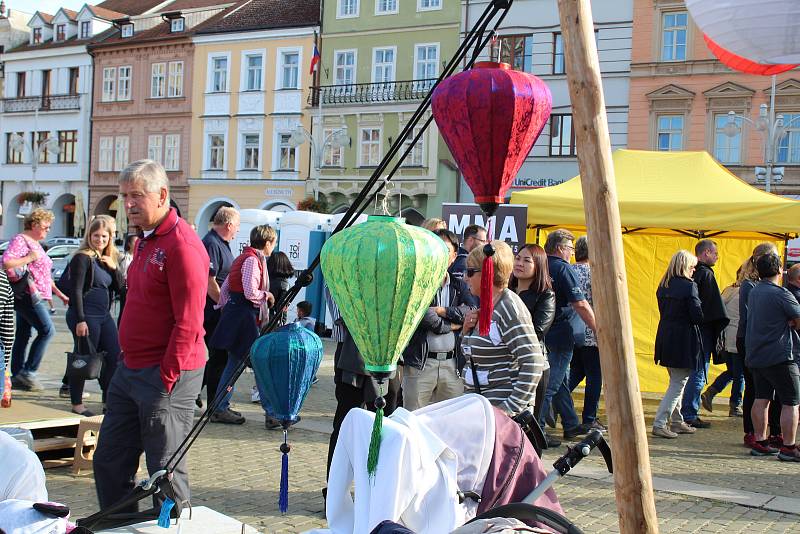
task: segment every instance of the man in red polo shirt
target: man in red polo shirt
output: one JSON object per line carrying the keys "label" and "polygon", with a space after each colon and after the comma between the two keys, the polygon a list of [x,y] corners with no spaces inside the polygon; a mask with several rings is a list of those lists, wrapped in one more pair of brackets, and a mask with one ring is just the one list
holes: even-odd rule
{"label": "man in red polo shirt", "polygon": [[[151,160],[140,160],[130,164],[120,175],[120,192],[130,223],[143,229],[127,275],[128,287],[127,298],[120,325],[120,342],[124,357],[112,379],[107,396],[106,411],[93,461],[96,486],[101,509],[117,503],[132,489],[141,454],[145,452],[147,468],[150,474],[162,469],[192,427],[195,402],[201,388],[205,357],[203,321],[208,272],[209,258],[199,237],[169,204],[168,180],[162,165]],[[174,469],[172,482],[179,499],[188,500],[190,496],[185,456]]]}

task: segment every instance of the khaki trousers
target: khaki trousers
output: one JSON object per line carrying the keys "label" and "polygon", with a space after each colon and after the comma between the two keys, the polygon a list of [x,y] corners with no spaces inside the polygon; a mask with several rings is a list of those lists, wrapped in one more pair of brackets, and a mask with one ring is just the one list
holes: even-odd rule
{"label": "khaki trousers", "polygon": [[456,369],[456,359],[439,360],[427,358],[423,371],[411,366],[405,365],[402,379],[403,395],[403,407],[410,411],[438,402],[463,395],[464,389],[463,382]]}

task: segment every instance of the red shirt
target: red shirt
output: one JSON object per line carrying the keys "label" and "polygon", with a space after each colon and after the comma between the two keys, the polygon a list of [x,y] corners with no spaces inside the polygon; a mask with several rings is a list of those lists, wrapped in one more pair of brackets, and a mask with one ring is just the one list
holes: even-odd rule
{"label": "red shirt", "polygon": [[167,393],[171,391],[182,370],[202,369],[206,362],[203,324],[205,299],[207,291],[209,257],[199,237],[183,219],[179,218],[174,207],[151,235],[140,239],[127,273],[128,292],[120,326],[120,341],[125,365],[129,368],[138,369],[159,365]]}

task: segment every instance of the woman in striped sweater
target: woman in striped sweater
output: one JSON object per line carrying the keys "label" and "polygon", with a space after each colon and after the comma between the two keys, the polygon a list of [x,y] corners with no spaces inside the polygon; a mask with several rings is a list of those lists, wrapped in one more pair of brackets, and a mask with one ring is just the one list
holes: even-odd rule
{"label": "woman in striped sweater", "polygon": [[[510,415],[515,415],[534,405],[536,388],[545,364],[545,359],[527,307],[517,295],[507,287],[513,267],[514,258],[511,248],[504,241],[492,241],[496,253],[490,258],[494,265],[493,294],[494,308],[490,330],[487,336],[481,336],[477,327],[478,309],[465,317],[462,347],[467,362],[463,372],[466,392],[477,392],[486,397],[491,403]],[[467,258],[466,278],[471,292],[476,295],[480,294],[481,267],[485,257],[482,247],[476,247]]]}

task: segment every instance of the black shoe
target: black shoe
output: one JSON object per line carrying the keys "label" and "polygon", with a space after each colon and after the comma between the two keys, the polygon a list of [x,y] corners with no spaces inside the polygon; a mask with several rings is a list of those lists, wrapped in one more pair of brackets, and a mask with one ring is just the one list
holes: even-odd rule
{"label": "black shoe", "polygon": [[62,398],[70,398],[70,389],[68,385],[64,384],[62,384],[59,389],[59,397]]}
{"label": "black shoe", "polygon": [[202,399],[200,395],[199,394],[195,400],[195,404],[198,409],[202,410],[203,408],[203,403]]}
{"label": "black shoe", "polygon": [[223,412],[217,411],[212,414],[210,420],[213,423],[231,424],[238,425],[244,424],[245,418],[240,415],[238,416],[230,411],[231,410],[227,410]]}
{"label": "black shoe", "polygon": [[570,440],[583,435],[587,434],[592,428],[590,424],[580,424],[573,428],[569,429],[565,429],[563,435],[565,440]]}
{"label": "black shoe", "polygon": [[268,430],[278,430],[282,428],[281,422],[265,414],[265,428]]}
{"label": "black shoe", "polygon": [[546,445],[545,449],[550,449],[559,447],[561,445],[561,441],[554,437],[546,433],[544,435]]}
{"label": "black shoe", "polygon": [[710,422],[704,421],[699,418],[690,421],[686,421],[687,424],[695,428],[702,429],[710,428],[711,427],[711,423]]}
{"label": "black shoe", "polygon": [[323,496],[324,501],[326,501],[327,497],[327,487],[323,487],[325,488],[322,488],[321,492]]}

